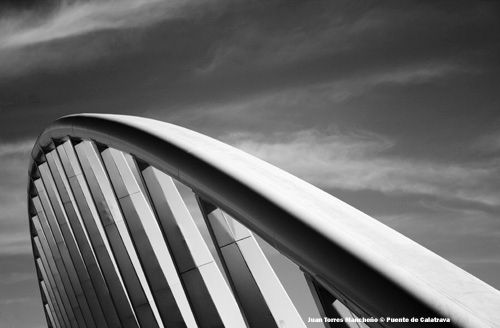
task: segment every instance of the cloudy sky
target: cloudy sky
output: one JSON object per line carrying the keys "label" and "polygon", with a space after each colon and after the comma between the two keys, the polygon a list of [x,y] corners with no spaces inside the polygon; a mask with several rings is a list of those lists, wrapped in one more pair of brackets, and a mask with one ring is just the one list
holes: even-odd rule
{"label": "cloudy sky", "polygon": [[495,1],[396,1],[160,0],[13,0],[0,2],[0,322],[2,327],[40,327],[44,325],[29,242],[25,198],[28,156],[34,140],[46,124],[63,115],[82,112],[120,113],[144,116],[175,123],[221,139],[293,173],[340,198],[412,238],[494,286],[500,288],[500,64],[500,7]]}

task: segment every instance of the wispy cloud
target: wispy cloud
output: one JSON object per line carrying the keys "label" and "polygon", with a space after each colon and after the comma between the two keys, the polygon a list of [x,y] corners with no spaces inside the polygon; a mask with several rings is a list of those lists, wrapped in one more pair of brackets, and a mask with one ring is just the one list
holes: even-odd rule
{"label": "wispy cloud", "polygon": [[27,272],[21,271],[23,272],[4,272],[0,274],[0,284],[7,284],[5,285],[19,283],[31,280],[32,281],[36,279],[36,277],[33,272]]}
{"label": "wispy cloud", "polygon": [[0,233],[0,256],[8,255],[12,255],[27,254],[31,253],[31,249],[28,232],[28,220],[23,218],[16,218],[19,220],[23,220],[25,233],[18,232],[6,231]]}
{"label": "wispy cloud", "polygon": [[0,157],[8,156],[13,155],[19,154],[24,155],[29,153],[33,147],[35,140],[25,140],[21,141],[17,141],[8,143],[0,143]]}
{"label": "wispy cloud", "polygon": [[1,31],[5,31],[0,36],[0,48],[11,48],[28,46],[76,36],[101,30],[130,28],[152,24],[159,21],[180,15],[187,2],[178,0],[118,0],[92,1],[77,1],[62,5],[46,17],[37,19],[35,23],[29,20],[33,19],[33,14],[21,14],[17,17],[8,17],[0,21]]}
{"label": "wispy cloud", "polygon": [[[374,66],[395,67],[418,63],[427,63],[431,65],[437,60],[458,63],[453,56],[439,54],[443,44],[432,44],[434,36],[430,26],[437,24],[442,28],[454,29],[456,23],[452,18],[454,14],[441,11],[434,11],[425,5],[408,4],[413,10],[392,10],[390,3],[377,6],[372,4],[360,3],[347,5],[343,1],[331,3],[312,2],[300,5],[302,10],[281,11],[280,25],[271,23],[264,18],[253,20],[244,20],[226,37],[217,42],[212,60],[199,70],[199,74],[229,74],[243,70],[248,72],[252,70],[260,72],[269,69],[281,72],[280,68],[287,67],[304,66],[300,71],[303,75],[307,75],[318,64],[325,72],[317,72],[319,76],[331,71],[336,74],[356,73],[365,74]],[[436,56],[422,55],[421,48],[428,43],[435,48]],[[405,33],[426,34],[426,39],[403,34]],[[421,24],[408,24],[407,21],[419,21]],[[399,44],[394,47],[398,42],[406,44],[402,48]],[[267,17],[264,11],[260,16]],[[365,50],[368,55],[360,54]],[[463,59],[460,64],[465,65]]]}
{"label": "wispy cloud", "polygon": [[175,122],[192,124],[223,123],[235,124],[233,122],[265,126],[271,122],[274,130],[276,124],[281,121],[291,123],[291,119],[283,120],[279,118],[285,113],[297,123],[298,123],[314,115],[321,117],[327,116],[331,120],[335,119],[335,111],[350,100],[362,97],[373,93],[377,88],[386,86],[407,87],[422,84],[436,83],[463,74],[475,74],[474,70],[462,67],[455,66],[449,63],[423,63],[401,67],[381,69],[369,72],[362,76],[334,76],[325,82],[294,85],[277,88],[271,88],[220,103],[207,103],[171,113],[164,119]]}
{"label": "wispy cloud", "polygon": [[0,161],[2,165],[0,167],[0,208],[2,209],[0,213],[0,255],[27,254],[31,251],[27,229],[28,223],[25,199],[29,155],[34,143],[34,139],[0,144]]}
{"label": "wispy cloud", "polygon": [[17,304],[21,303],[30,302],[34,302],[33,297],[17,297],[19,298],[2,299],[0,300],[0,304],[3,305]]}
{"label": "wispy cloud", "polygon": [[34,10],[0,15],[0,70],[4,74],[17,74],[41,67],[63,67],[89,61],[114,52],[109,49],[109,43],[114,41],[112,37],[102,39],[98,38],[84,44],[69,44],[68,41],[87,34],[105,31],[116,31],[149,26],[162,21],[183,17],[196,11],[197,6],[216,1],[206,0],[190,0],[186,1],[176,0],[79,0],[75,1],[63,1],[49,12],[45,11],[41,12]]}
{"label": "wispy cloud", "polygon": [[390,154],[390,150],[394,145],[394,141],[380,136],[367,133],[345,134],[338,132],[321,133],[314,130],[306,130],[292,133],[277,133],[267,138],[262,135],[248,133],[230,134],[223,137],[224,140],[238,147],[323,188],[338,188],[350,190],[373,190],[390,194],[405,193],[430,195],[441,198],[476,202],[492,206],[500,206],[500,194],[494,181],[499,172],[497,167],[489,165],[471,165],[434,162],[398,157]]}
{"label": "wispy cloud", "polygon": [[484,152],[491,153],[498,155],[500,150],[500,132],[494,132],[492,133],[486,134],[481,136],[478,140],[473,146],[474,149]]}
{"label": "wispy cloud", "polygon": [[277,28],[272,24],[261,24],[263,21],[252,22],[246,21],[238,26],[228,38],[222,40],[218,43],[211,61],[197,72],[201,74],[211,74],[244,67],[272,68],[328,54],[330,55],[341,53],[349,49],[354,41],[359,39],[360,35],[364,35],[367,31],[375,29],[384,24],[383,20],[364,15],[366,9],[362,4],[357,12],[350,15],[344,11],[342,16],[338,13],[317,12],[311,14],[316,18],[314,26],[295,13],[287,12],[282,13],[283,17],[283,25],[288,28]]}

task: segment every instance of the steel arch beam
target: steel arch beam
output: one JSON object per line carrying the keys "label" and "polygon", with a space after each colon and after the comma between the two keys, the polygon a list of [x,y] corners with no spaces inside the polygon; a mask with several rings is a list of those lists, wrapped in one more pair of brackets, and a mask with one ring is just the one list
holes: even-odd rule
{"label": "steel arch beam", "polygon": [[378,317],[447,317],[453,319],[449,326],[468,327],[500,327],[500,292],[418,244],[363,213],[315,187],[273,166],[234,148],[208,137],[174,125],[145,118],[118,115],[80,114],[61,118],[48,127],[39,137],[32,155],[34,163],[43,155],[42,149],[51,148],[53,140],[59,141],[68,138],[87,139],[130,153],[192,188],[196,193],[228,213],[296,263],[327,290],[362,315]]}

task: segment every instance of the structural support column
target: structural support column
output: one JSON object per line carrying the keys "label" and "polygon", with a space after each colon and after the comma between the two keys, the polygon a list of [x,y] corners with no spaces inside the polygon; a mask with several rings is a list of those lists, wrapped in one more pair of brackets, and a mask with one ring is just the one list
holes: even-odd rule
{"label": "structural support column", "polygon": [[167,239],[194,312],[200,327],[233,327],[238,328],[247,326],[235,299],[221,272],[204,241],[202,236],[181,197],[172,179],[167,175],[149,166],[141,172],[157,213],[163,231]]}
{"label": "structural support column", "polygon": [[252,327],[269,326],[271,322],[275,321],[275,327],[287,327],[306,328],[305,324],[251,232],[245,227],[213,205],[197,196],[206,223],[219,250],[225,267],[249,322]]}

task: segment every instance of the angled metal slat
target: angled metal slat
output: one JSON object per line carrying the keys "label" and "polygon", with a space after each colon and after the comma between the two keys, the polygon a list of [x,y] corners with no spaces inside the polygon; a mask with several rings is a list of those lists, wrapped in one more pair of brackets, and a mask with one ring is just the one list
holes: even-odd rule
{"label": "angled metal slat", "polygon": [[[123,153],[109,148],[102,152],[102,156],[117,196],[121,205],[131,236],[135,243],[139,257],[149,282],[154,300],[150,300],[154,305],[156,301],[163,323],[167,325],[182,327],[186,325],[178,303],[186,302],[186,295],[182,292],[174,294],[175,286],[181,284],[169,250],[153,212],[142,191],[136,178]],[[194,323],[194,317],[188,313],[183,313],[191,327]]]}
{"label": "angled metal slat", "polygon": [[49,223],[51,227],[62,256],[69,273],[86,322],[88,327],[107,327],[105,320],[87,269],[83,260],[81,252],[77,244],[67,216],[57,191],[53,177],[46,161],[38,166],[42,183],[35,183],[44,209]]}
{"label": "angled metal slat", "polygon": [[[37,216],[33,216],[32,219],[33,225],[37,232],[37,236],[33,238],[35,246],[47,271],[50,272],[50,277],[52,277],[54,284],[54,293],[64,318],[63,322],[69,326],[77,326],[76,319],[72,308],[73,304],[69,299],[65,289],[65,285],[62,280],[56,264],[52,255],[46,238],[43,232],[41,225]],[[76,298],[74,304],[77,304]]]}
{"label": "angled metal slat", "polygon": [[59,306],[60,303],[58,303],[57,298],[55,294],[54,286],[52,278],[50,274],[45,267],[41,258],[41,256],[35,260],[36,265],[38,269],[41,274],[47,288],[48,295],[52,301],[52,306],[54,310],[54,313],[60,325],[69,326],[69,320],[63,316],[63,313]]}
{"label": "angled metal slat", "polygon": [[146,293],[150,293],[147,283],[127,228],[118,202],[115,197],[114,192],[95,145],[88,141],[84,141],[74,147],[75,149],[96,204],[105,231],[112,249],[122,277],[139,323],[146,326],[151,325],[156,326],[153,312]]}
{"label": "angled metal slat", "polygon": [[[49,262],[40,241],[40,237],[38,233],[32,237],[32,247],[34,252],[36,252],[41,261],[47,275],[48,280],[45,281],[48,283],[55,298],[55,304],[56,304],[61,318],[60,322],[66,326],[70,326],[70,320],[65,305],[69,307],[69,301],[67,304],[63,303],[60,293],[59,289],[63,287],[58,286],[56,281],[61,281],[59,275],[52,260],[49,264]],[[35,225],[33,221],[34,219],[39,220],[35,217],[31,218],[31,223],[36,232]],[[59,278],[59,280],[56,280],[56,277]],[[35,259],[35,262],[39,259]]]}
{"label": "angled metal slat", "polygon": [[89,238],[92,244],[95,255],[99,261],[100,267],[112,297],[122,325],[131,328],[137,327],[138,323],[122,278],[106,233],[97,209],[82,171],[76,154],[70,140],[57,147],[60,157],[80,211]]}
{"label": "angled metal slat", "polygon": [[163,230],[171,247],[173,256],[178,266],[180,275],[183,281],[194,312],[197,317],[200,327],[218,327],[223,325],[227,327],[247,327],[246,322],[231,291],[213,258],[173,181],[170,177],[152,167],[147,167],[142,173],[146,185],[158,215]]}
{"label": "angled metal slat", "polygon": [[223,261],[240,299],[248,314],[255,322],[255,326],[261,325],[265,322],[269,323],[274,319],[277,327],[284,326],[298,328],[305,328],[304,322],[251,232],[245,227],[213,205],[198,197],[203,216],[221,254]]}
{"label": "angled metal slat", "polygon": [[45,243],[49,249],[46,254],[51,254],[47,256],[53,259],[61,280],[63,289],[69,301],[70,307],[70,313],[75,316],[70,318],[72,325],[81,327],[82,328],[87,327],[81,311],[79,302],[68,272],[69,271],[66,267],[55,239],[50,227],[38,196],[35,196],[32,200],[37,212],[37,220],[33,220],[36,228],[39,223],[39,229],[37,229],[42,245]]}
{"label": "angled metal slat", "polygon": [[[105,320],[108,326],[118,328],[121,326],[115,307],[111,299],[110,293],[106,284],[96,257],[89,240],[88,235],[74,197],[69,185],[69,182],[63,169],[61,161],[55,149],[45,155],[61,201],[64,208],[59,208],[59,212],[64,210],[72,229],[76,242],[89,276],[91,284],[91,292],[95,293],[97,299],[100,305]],[[97,322],[98,326],[103,322]]]}
{"label": "angled metal slat", "polygon": [[44,304],[44,311],[46,316],[48,327],[51,328],[56,327],[55,325],[53,316],[51,312],[48,304]]}
{"label": "angled metal slat", "polygon": [[40,283],[44,296],[44,297],[47,302],[49,311],[49,315],[54,326],[59,328],[63,328],[59,320],[55,314],[55,309],[53,304],[53,300],[49,295],[47,287],[45,283],[46,282],[42,280],[38,283]]}

